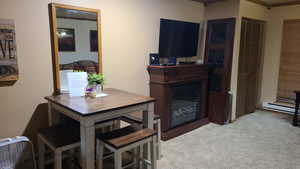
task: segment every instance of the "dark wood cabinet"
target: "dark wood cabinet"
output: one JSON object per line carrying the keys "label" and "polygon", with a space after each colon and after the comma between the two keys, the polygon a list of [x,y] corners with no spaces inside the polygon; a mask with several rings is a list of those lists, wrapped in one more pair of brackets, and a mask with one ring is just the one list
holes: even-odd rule
{"label": "dark wood cabinet", "polygon": [[206,65],[198,65],[194,64],[192,65],[164,66],[149,66],[148,70],[150,77],[150,96],[155,98],[157,101],[155,105],[155,114],[160,115],[162,128],[162,139],[167,140],[192,130],[197,128],[209,122],[206,106],[207,104],[207,90],[208,68]]}
{"label": "dark wood cabinet", "polygon": [[235,18],[228,18],[230,19],[225,19],[209,20],[207,26],[207,31],[205,51],[205,55],[204,62],[209,65],[208,91],[208,111],[210,121],[219,124],[223,124],[229,119],[230,97],[229,93],[230,87],[231,75],[232,59],[235,28]]}

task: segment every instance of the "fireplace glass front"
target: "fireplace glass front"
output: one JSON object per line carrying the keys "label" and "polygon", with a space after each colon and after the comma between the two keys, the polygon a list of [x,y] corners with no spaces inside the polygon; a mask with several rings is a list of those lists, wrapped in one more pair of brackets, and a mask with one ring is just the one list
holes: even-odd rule
{"label": "fireplace glass front", "polygon": [[171,89],[171,120],[171,128],[173,128],[184,124],[190,122],[197,120],[199,112],[201,109],[201,104],[200,106],[201,100],[201,83],[197,82],[198,83],[189,83],[178,85],[172,86]]}

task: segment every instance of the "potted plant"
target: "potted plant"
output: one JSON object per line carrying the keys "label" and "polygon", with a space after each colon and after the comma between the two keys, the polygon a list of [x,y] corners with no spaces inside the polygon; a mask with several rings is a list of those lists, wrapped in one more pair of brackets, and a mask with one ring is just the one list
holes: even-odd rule
{"label": "potted plant", "polygon": [[96,94],[96,95],[101,93],[103,88],[104,82],[105,82],[104,77],[102,74],[97,74],[93,73],[95,74],[89,74],[88,76],[88,80],[89,88],[93,91],[91,92],[95,92]]}

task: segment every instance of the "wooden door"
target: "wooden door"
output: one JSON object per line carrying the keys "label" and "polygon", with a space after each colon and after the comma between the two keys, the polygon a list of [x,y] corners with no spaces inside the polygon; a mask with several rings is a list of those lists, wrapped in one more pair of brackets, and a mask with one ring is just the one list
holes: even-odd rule
{"label": "wooden door", "polygon": [[210,121],[220,124],[224,124],[228,117],[229,107],[228,105],[229,101],[229,97],[228,93],[230,89],[231,72],[233,47],[235,28],[235,18],[231,18],[227,19],[209,20],[207,24],[207,31],[205,53],[205,57],[204,59],[205,63],[209,65],[209,69],[208,90],[209,90],[208,97],[208,112]]}
{"label": "wooden door", "polygon": [[282,45],[280,65],[279,78],[278,85],[277,100],[280,101],[286,102],[290,102],[294,103],[295,96],[294,91],[296,90],[300,90],[300,45],[299,47],[300,41],[300,20],[288,20],[284,22],[283,30]]}
{"label": "wooden door", "polygon": [[257,109],[259,91],[261,79],[262,54],[263,44],[264,22],[256,20],[243,18],[242,20],[241,37],[240,47],[239,64],[238,82],[237,97],[237,117],[254,112]]}

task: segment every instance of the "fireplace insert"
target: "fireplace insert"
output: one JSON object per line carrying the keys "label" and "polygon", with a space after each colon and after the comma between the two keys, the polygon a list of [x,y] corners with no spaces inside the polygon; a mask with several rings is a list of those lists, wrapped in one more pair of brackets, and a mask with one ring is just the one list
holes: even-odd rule
{"label": "fireplace insert", "polygon": [[201,110],[200,104],[201,102],[201,83],[197,82],[199,83],[187,83],[179,85],[172,86],[171,89],[171,128],[179,126],[183,124],[197,120],[199,111]]}

